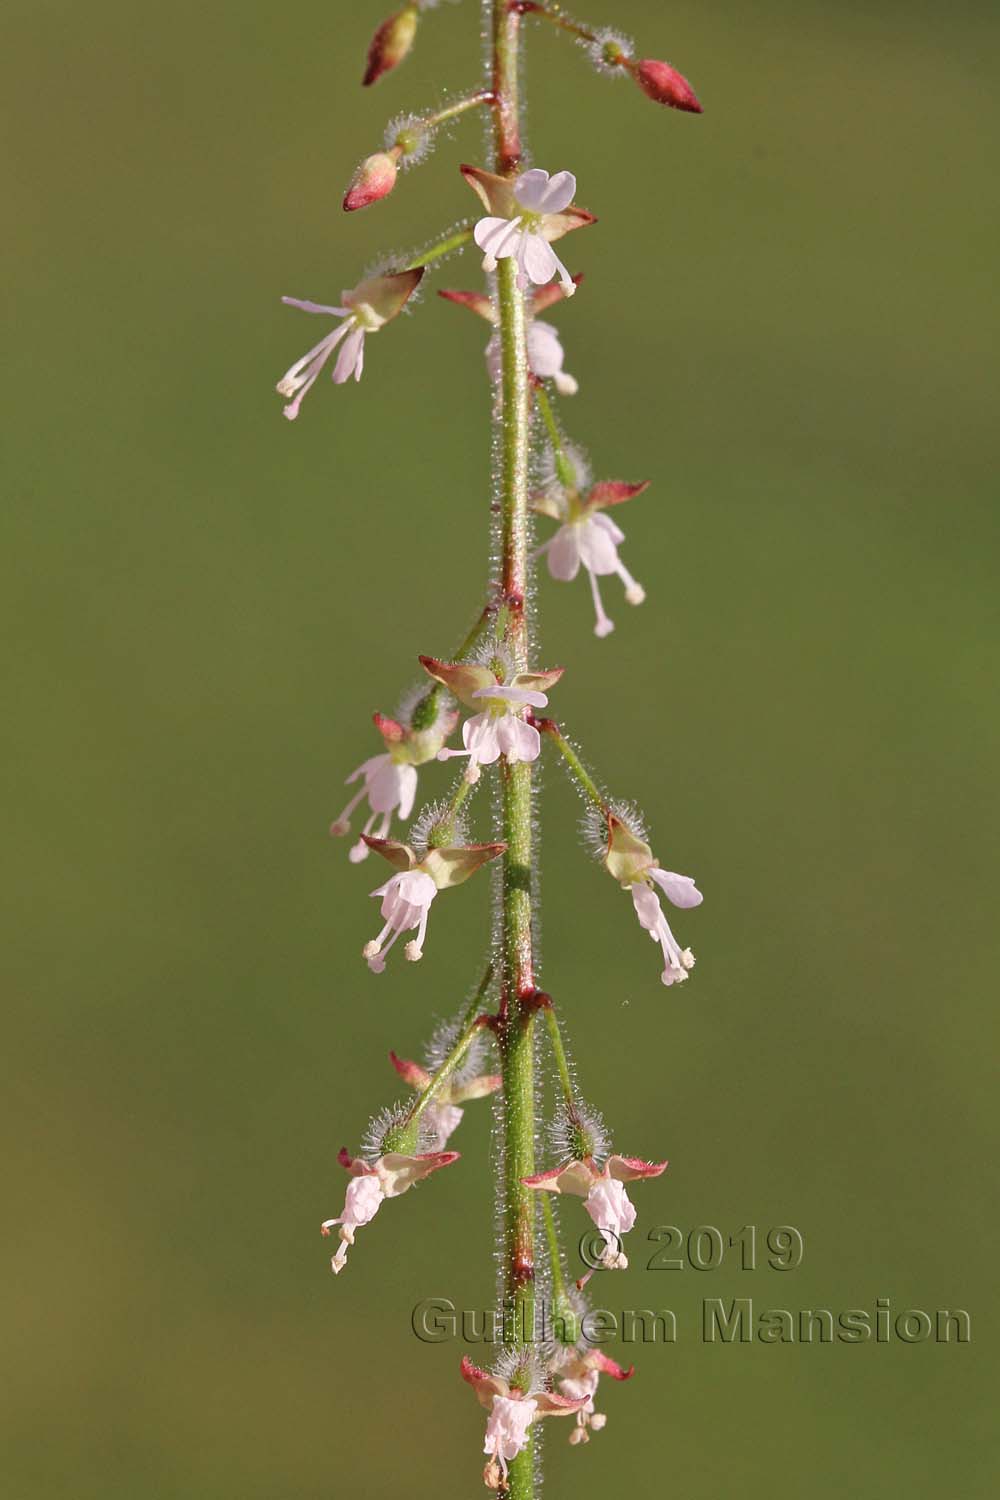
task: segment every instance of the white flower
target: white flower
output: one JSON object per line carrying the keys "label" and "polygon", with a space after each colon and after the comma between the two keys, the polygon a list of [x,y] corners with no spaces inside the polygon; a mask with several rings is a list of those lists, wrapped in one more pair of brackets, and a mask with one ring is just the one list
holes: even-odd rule
{"label": "white flower", "polygon": [[480,1403],[489,1412],[484,1450],[491,1457],[483,1478],[489,1488],[496,1490],[506,1478],[508,1464],[528,1446],[528,1429],[534,1420],[554,1416],[572,1416],[586,1403],[542,1389],[537,1370],[529,1390],[523,1391],[513,1386],[505,1376],[490,1373],[477,1367],[465,1356],[462,1360],[462,1376],[473,1388]]}
{"label": "white flower", "polygon": [[385,1196],[379,1177],[373,1173],[352,1177],[346,1190],[344,1211],[340,1217],[324,1221],[320,1231],[326,1236],[334,1226],[340,1226],[340,1243],[331,1261],[331,1268],[338,1275],[346,1263],[348,1247],[354,1244],[354,1231],[370,1222],[380,1208]]}
{"label": "white flower", "polygon": [[339,1246],[331,1262],[332,1271],[338,1275],[346,1263],[348,1247],[355,1243],[355,1231],[371,1222],[384,1200],[400,1196],[416,1183],[436,1171],[455,1162],[459,1155],[453,1152],[423,1153],[412,1155],[391,1152],[380,1156],[372,1163],[350,1156],[345,1147],[338,1155],[339,1163],[352,1175],[346,1191],[344,1209],[341,1216],[324,1221],[320,1232],[328,1238],[334,1227],[338,1226]]}
{"label": "white flower", "polygon": [[417,937],[405,946],[407,960],[415,962],[421,958],[430,905],[439,891],[462,883],[485,863],[503,853],[507,846],[502,843],[440,846],[428,849],[421,858],[412,846],[392,840],[375,839],[363,834],[364,841],[400,872],[370,894],[382,898],[381,913],[386,922],[378,937],[366,944],[362,952],[372,972],[381,973],[385,967],[385,956],[402,932],[417,928]]}
{"label": "white flower", "polygon": [[605,1269],[625,1269],[629,1265],[621,1245],[621,1236],[632,1229],[636,1220],[636,1210],[628,1196],[623,1182],[609,1177],[599,1177],[591,1187],[584,1204],[585,1209],[604,1239],[607,1248],[601,1259]]}
{"label": "white flower", "polygon": [[508,1464],[528,1446],[527,1430],[537,1412],[537,1402],[529,1396],[515,1398],[495,1394],[487,1422],[484,1452],[498,1460],[502,1474],[506,1477]]}
{"label": "white flower", "polygon": [[[695,958],[690,949],[681,949],[670,929],[656,893],[651,886],[640,879],[631,886],[634,908],[640,924],[661,947],[664,960],[664,969],[661,976],[663,984],[667,986],[686,980],[695,963]],[[675,906],[685,909],[698,905],[703,899],[690,877],[678,875],[653,866],[646,871],[648,878],[656,882]]]}
{"label": "white flower", "polygon": [[487,272],[495,271],[499,260],[514,256],[518,269],[518,284],[523,291],[531,282],[540,286],[550,282],[558,273],[567,297],[574,294],[575,288],[569,272],[551,247],[550,235],[566,231],[558,226],[558,219],[570,206],[576,190],[576,180],[572,173],[563,170],[550,178],[548,173],[540,169],[532,169],[520,175],[513,184],[513,201],[509,218],[491,215],[478,221],[474,230],[475,243],[484,251],[483,269]]}
{"label": "white flower", "polygon": [[[559,394],[574,395],[580,389],[576,379],[563,370],[564,354],[558,331],[555,326],[541,320],[533,320],[527,327],[527,351],[529,367],[533,375],[541,379],[553,379]],[[493,334],[486,347],[486,361],[491,380],[496,384],[500,380],[501,368],[501,347],[499,334]]]}
{"label": "white flower", "polygon": [[542,320],[535,319],[529,324],[527,332],[527,349],[529,365],[533,374],[541,379],[552,378],[559,394],[574,395],[579,389],[578,382],[563,369],[564,353],[557,328]]}
{"label": "white flower", "polygon": [[554,535],[536,551],[535,556],[546,555],[551,576],[561,581],[573,581],[582,565],[589,577],[596,617],[595,634],[602,638],[612,632],[615,624],[605,613],[597,579],[614,574],[622,579],[628,604],[637,605],[645,600],[645,591],[621,561],[617,548],[626,540],[623,531],[605,512],[607,507],[620,504],[643,492],[647,484],[630,484],[620,481],[605,481],[591,485],[589,473],[581,454],[568,445],[561,458],[566,482],[555,473],[541,493],[534,497],[533,504],[536,510],[562,523]]}
{"label": "white flower", "polygon": [[653,1163],[613,1154],[606,1161],[602,1170],[598,1170],[595,1161],[590,1157],[566,1162],[562,1166],[521,1180],[530,1188],[560,1193],[566,1192],[585,1198],[584,1207],[602,1236],[606,1247],[599,1263],[607,1269],[625,1269],[629,1263],[622,1250],[621,1237],[635,1226],[636,1211],[623,1185],[627,1182],[660,1176],[668,1162]]}
{"label": "white flower", "polygon": [[[431,876],[420,870],[412,869],[393,876],[384,884],[370,894],[374,897],[382,897],[381,914],[385,920],[385,925],[377,938],[366,944],[363,953],[372,972],[381,973],[385,967],[385,956],[402,932],[417,928],[417,938],[406,945],[406,957],[412,962],[421,958],[430,905],[437,894],[438,888]],[[391,933],[387,944],[384,939]]]}
{"label": "white flower", "polygon": [[284,409],[285,417],[293,421],[298,415],[301,403],[335,350],[341,345],[332,374],[333,383],[342,384],[353,375],[356,381],[360,380],[364,364],[364,342],[366,335],[377,331],[398,314],[417,286],[423,274],[423,269],[370,278],[342,294],[343,306],[330,306],[283,296],[282,302],[306,312],[341,318],[341,323],[292,366],[277,384],[278,393],[290,399]]}
{"label": "white flower", "polygon": [[551,540],[540,550],[547,553],[550,575],[560,581],[573,581],[582,563],[589,577],[596,618],[594,633],[602,638],[614,630],[614,623],[605,612],[597,581],[599,577],[617,574],[624,583],[627,602],[636,606],[645,600],[645,591],[619,559],[617,548],[625,539],[625,535],[612,519],[599,511],[564,524]]}
{"label": "white flower", "polygon": [[584,1401],[585,1403],[577,1413],[576,1423],[571,1431],[569,1441],[572,1446],[589,1440],[588,1428],[598,1431],[606,1424],[606,1415],[595,1411],[594,1398],[599,1382],[600,1372],[596,1369],[586,1371],[578,1376],[567,1376],[559,1378],[559,1387],[562,1394],[571,1399]]}
{"label": "white flower", "polygon": [[[330,825],[331,836],[342,836],[348,832],[350,816],[360,801],[366,796],[372,811],[362,830],[363,836],[370,833],[377,817],[381,819],[373,837],[385,838],[389,830],[392,812],[397,809],[401,820],[407,820],[412,812],[417,786],[417,769],[411,764],[398,762],[387,752],[366,760],[345,781],[349,786],[362,776],[364,784],[350,799],[337,819]],[[356,864],[368,857],[369,849],[362,836],[349,851],[349,859]]]}
{"label": "white flower", "polygon": [[704,898],[691,877],[664,870],[660,867],[635,818],[625,809],[607,808],[605,812],[607,824],[607,845],[603,860],[606,868],[623,889],[631,890],[635,911],[641,925],[661,947],[665,964],[661,981],[668,986],[686,979],[695,962],[691,949],[681,949],[673,935],[661,908],[654,884],[660,888],[674,906],[684,910],[699,906]]}
{"label": "white flower", "polygon": [[606,1414],[595,1411],[595,1399],[601,1375],[607,1375],[618,1381],[628,1381],[634,1373],[634,1367],[624,1368],[597,1349],[584,1347],[566,1351],[557,1366],[557,1383],[562,1394],[569,1399],[582,1402],[569,1438],[570,1444],[575,1445],[589,1441],[590,1433],[602,1430],[607,1421]]}
{"label": "white flower", "polygon": [[548,705],[548,697],[540,691],[498,684],[476,690],[471,694],[472,698],[486,701],[486,711],[466,720],[463,726],[464,751],[441,749],[438,760],[461,756],[469,756],[468,780],[478,780],[480,766],[495,763],[503,754],[509,763],[534,761],[540,753],[541,744],[539,732],[520,716],[526,706],[541,708]]}

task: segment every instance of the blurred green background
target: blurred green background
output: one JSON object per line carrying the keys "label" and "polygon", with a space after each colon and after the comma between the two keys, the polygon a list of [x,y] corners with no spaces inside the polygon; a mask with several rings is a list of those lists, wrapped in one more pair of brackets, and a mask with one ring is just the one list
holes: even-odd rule
{"label": "blurred green background", "polygon": [[[483,1416],[458,1378],[458,1345],[423,1346],[408,1329],[413,1302],[434,1294],[480,1308],[493,1287],[488,1106],[468,1111],[460,1165],[379,1215],[336,1282],[316,1227],[344,1201],[335,1154],[397,1090],[385,1051],[412,1054],[475,977],[488,924],[488,881],[470,884],[434,910],[424,964],[368,976],[359,949],[374,930],[373,865],[357,870],[325,835],[349,769],[380,748],[366,716],[392,707],[421,650],[446,655],[474,609],[483,578],[489,402],[479,325],[433,296],[436,285],[478,286],[476,259],[445,267],[415,312],[372,345],[361,388],[316,387],[295,426],[283,422],[273,382],[319,333],[280,293],[333,301],[376,254],[419,244],[473,210],[455,163],[481,157],[480,124],[467,121],[380,207],[347,219],[338,205],[355,160],[378,145],[385,119],[477,78],[479,17],[471,2],[428,15],[414,57],[371,92],[357,86],[379,5],[6,1],[3,69],[5,586],[5,1112],[3,1491],[14,1500],[314,1500],[340,1494],[476,1495]],[[664,861],[697,876],[707,901],[676,924],[700,958],[690,984],[668,993],[626,898],[580,851],[574,793],[557,767],[543,771],[544,983],[564,1005],[584,1086],[626,1152],[672,1158],[667,1176],[640,1188],[632,1270],[598,1284],[604,1305],[674,1308],[678,1344],[634,1350],[639,1377],[606,1395],[610,1426],[584,1450],[548,1433],[553,1492],[594,1498],[633,1482],[687,1497],[991,1496],[994,1247],[997,748],[995,308],[998,12],[989,4],[715,2],[591,9],[688,73],[706,105],[702,119],[658,109],[628,84],[600,80],[566,39],[535,26],[529,39],[530,139],[540,165],[572,168],[600,226],[564,243],[586,287],[555,315],[581,392],[562,412],[601,474],[655,481],[627,513],[624,556],[650,593],[638,612],[607,590],[618,633],[596,641],[585,587],[541,582],[541,658],[570,666],[553,705],[612,788],[645,808]],[[971,1345],[704,1346],[700,1300],[750,1295],[759,1307],[967,1307]],[[807,1248],[799,1271],[647,1272],[645,1228],[796,1224]]]}

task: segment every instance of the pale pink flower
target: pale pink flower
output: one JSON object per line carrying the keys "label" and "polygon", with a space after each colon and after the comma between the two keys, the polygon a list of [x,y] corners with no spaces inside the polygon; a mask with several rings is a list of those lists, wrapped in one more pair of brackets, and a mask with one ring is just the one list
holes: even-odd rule
{"label": "pale pink flower", "polygon": [[562,674],[562,668],[540,673],[527,672],[514,674],[509,684],[501,683],[492,669],[473,663],[446,664],[428,656],[419,659],[429,675],[445,684],[454,695],[469,706],[484,708],[482,712],[466,720],[463,726],[464,751],[443,749],[438,752],[439,761],[458,756],[469,757],[468,781],[478,780],[481,766],[494,763],[503,755],[509,763],[534,761],[540,753],[540,735],[533,725],[526,721],[525,709],[547,707],[548,699],[543,688],[554,684]]}
{"label": "pale pink flower", "polygon": [[385,967],[385,957],[399,936],[404,932],[416,929],[417,937],[406,945],[406,958],[417,962],[422,955],[430,905],[438,893],[432,877],[417,868],[394,876],[370,894],[374,897],[382,897],[381,914],[384,919],[384,925],[379,935],[365,946],[364,955],[372,972],[381,973]]}
{"label": "pale pink flower", "polygon": [[348,786],[362,778],[362,784],[330,826],[330,836],[344,836],[349,832],[351,815],[361,801],[367,797],[370,813],[359,839],[350,849],[349,857],[353,864],[364,860],[370,851],[363,837],[370,834],[379,839],[387,838],[393,812],[397,810],[399,818],[405,822],[411,815],[417,788],[417,767],[435,759],[438,751],[457,725],[459,714],[446,706],[436,706],[433,722],[420,730],[376,712],[372,718],[386,745],[385,753],[369,758],[345,780]]}
{"label": "pale pink flower", "polygon": [[506,1378],[477,1368],[466,1356],[462,1361],[461,1372],[464,1379],[473,1387],[478,1399],[488,1412],[484,1452],[491,1457],[485,1475],[490,1488],[496,1488],[501,1477],[506,1480],[508,1464],[529,1445],[528,1429],[534,1421],[551,1416],[571,1416],[587,1403],[550,1392],[541,1386],[524,1391],[512,1386]]}
{"label": "pale pink flower", "polygon": [[[640,924],[661,947],[664,963],[662,982],[667,986],[686,980],[695,963],[694,955],[689,948],[681,949],[670,928],[655,892],[650,886],[641,882],[631,884],[634,908]],[[703,898],[690,877],[680,876],[654,868],[649,871],[649,878],[661,886],[673,904],[683,909],[699,905]]]}
{"label": "pale pink flower", "polygon": [[466,165],[460,170],[488,210],[487,216],[476,223],[473,238],[484,253],[483,270],[493,272],[500,260],[513,257],[518,269],[518,284],[523,291],[532,283],[543,287],[558,274],[566,296],[572,296],[575,290],[574,280],[552,248],[552,242],[574,229],[594,223],[594,216],[572,204],[577,179],[567,170],[551,176],[541,169],[529,169],[513,181]]}
{"label": "pale pink flower", "polygon": [[[331,825],[330,832],[333,837],[348,833],[350,816],[360,801],[367,797],[371,812],[362,830],[363,835],[373,832],[375,837],[385,838],[388,833],[393,811],[398,809],[398,817],[404,821],[410,817],[417,789],[417,770],[413,765],[396,763],[389,753],[367,759],[345,781],[348,786],[363,777],[361,788],[350,798],[339,816]],[[369,850],[362,837],[350,848],[349,857],[353,864],[368,858]],[[378,827],[372,828],[378,818]]]}
{"label": "pale pink flower", "polygon": [[504,852],[507,845],[500,843],[431,848],[421,857],[413,847],[400,842],[362,835],[367,846],[387,859],[399,872],[370,894],[382,898],[381,913],[385,923],[379,935],[364,946],[363,955],[373,973],[384,972],[386,955],[402,933],[416,929],[416,937],[405,945],[405,956],[411,963],[421,960],[430,906],[439,891],[461,883],[483,864]]}
{"label": "pale pink flower", "polygon": [[605,1269],[625,1269],[629,1263],[622,1247],[622,1236],[635,1226],[636,1211],[624,1187],[626,1182],[659,1176],[667,1168],[668,1162],[653,1163],[614,1154],[609,1157],[600,1171],[592,1157],[570,1161],[560,1167],[522,1180],[527,1187],[559,1193],[567,1192],[585,1199],[584,1207],[604,1240],[606,1247],[599,1261]]}
{"label": "pale pink flower", "polygon": [[[526,339],[528,362],[531,373],[539,379],[552,379],[559,394],[574,395],[580,389],[577,380],[562,368],[565,357],[558,330],[551,323],[536,319],[528,324]],[[487,369],[494,384],[499,380],[501,368],[501,349],[499,335],[495,334],[489,341],[486,350]]]}
{"label": "pale pink flower", "polygon": [[626,601],[634,606],[644,602],[645,592],[620,559],[618,549],[625,540],[625,534],[605,511],[641,494],[648,486],[646,481],[635,485],[613,480],[591,485],[588,469],[582,455],[568,444],[561,458],[561,473],[554,456],[552,477],[532,501],[534,510],[562,523],[554,535],[536,551],[535,556],[546,555],[550,574],[559,581],[573,581],[583,566],[589,578],[596,617],[595,634],[602,638],[613,632],[614,624],[605,611],[598,583],[600,577],[617,575],[624,585]]}
{"label": "pale pink flower", "polygon": [[431,1152],[414,1155],[390,1153],[380,1156],[372,1163],[350,1156],[345,1147],[338,1155],[338,1161],[352,1175],[345,1196],[345,1205],[341,1215],[326,1221],[321,1225],[321,1233],[328,1237],[334,1227],[338,1228],[339,1245],[331,1261],[331,1268],[336,1275],[345,1267],[349,1247],[354,1244],[356,1230],[370,1223],[386,1199],[398,1196],[429,1174],[459,1159],[456,1152]]}
{"label": "pale pink flower", "polygon": [[635,912],[642,927],[661,948],[665,965],[660,978],[666,987],[684,981],[696,963],[690,948],[681,948],[672,932],[661,907],[654,883],[678,909],[690,909],[701,904],[703,897],[691,877],[662,869],[645,839],[613,811],[606,811],[607,843],[603,859],[606,868],[624,889],[631,890]]}
{"label": "pale pink flower", "polygon": [[562,1394],[570,1399],[583,1401],[569,1439],[572,1445],[588,1442],[590,1433],[602,1430],[607,1421],[606,1414],[595,1411],[595,1399],[601,1374],[605,1374],[618,1381],[629,1380],[634,1373],[634,1366],[624,1369],[597,1349],[585,1347],[570,1350],[558,1366],[557,1383]]}
{"label": "pale pink flower", "polygon": [[[465,1111],[461,1106],[465,1101],[488,1096],[500,1088],[502,1081],[501,1075],[480,1074],[468,1078],[461,1068],[457,1075],[450,1076],[444,1083],[439,1085],[432,1103],[423,1110],[421,1121],[426,1133],[428,1149],[442,1151],[462,1120]],[[432,1076],[427,1070],[411,1060],[400,1058],[394,1051],[390,1051],[390,1060],[400,1077],[418,1093],[424,1092],[432,1083]]]}
{"label": "pale pink flower", "polygon": [[399,313],[422,279],[423,268],[415,270],[371,278],[342,293],[343,306],[330,306],[283,296],[282,302],[306,312],[340,318],[342,322],[290,367],[277,386],[278,393],[289,399],[283,414],[290,420],[297,418],[302,401],[335,351],[339,349],[332,373],[333,383],[342,384],[352,376],[360,381],[364,364],[364,343],[367,335],[376,332]]}
{"label": "pale pink flower", "polygon": [[566,170],[552,176],[540,169],[532,169],[518,176],[513,186],[515,212],[512,217],[488,216],[478,221],[474,230],[475,243],[484,251],[483,270],[492,273],[501,259],[515,257],[518,268],[518,283],[523,291],[529,284],[544,285],[558,275],[568,296],[575,290],[570,273],[554,251],[544,231],[546,219],[563,213],[572,202],[576,189],[576,178]]}
{"label": "pale pink flower", "polygon": [[[560,395],[573,395],[579,389],[577,380],[563,369],[565,357],[559,333],[555,326],[539,318],[539,312],[566,298],[562,285],[551,285],[535,289],[526,302],[526,310],[529,316],[526,338],[527,354],[530,371],[538,380],[552,379]],[[496,305],[489,297],[481,293],[443,289],[438,293],[442,297],[473,312],[496,328],[499,321]],[[494,385],[499,381],[501,366],[501,348],[498,334],[493,334],[486,347],[487,368]],[[582,278],[577,275],[572,282],[574,289]]]}

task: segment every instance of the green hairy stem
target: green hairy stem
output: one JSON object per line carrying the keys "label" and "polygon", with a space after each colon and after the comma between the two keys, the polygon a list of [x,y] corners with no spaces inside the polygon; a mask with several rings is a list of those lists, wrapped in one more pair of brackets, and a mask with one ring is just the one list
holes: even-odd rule
{"label": "green hairy stem", "polygon": [[[504,1196],[502,1308],[508,1349],[520,1349],[532,1337],[535,1299],[536,1201],[521,1180],[535,1172],[535,1019],[531,905],[533,869],[531,806],[532,766],[518,762],[501,770],[501,837],[507,844],[500,883],[501,917],[499,1047],[503,1080],[501,1112]],[[529,628],[525,613],[528,559],[529,444],[531,412],[524,295],[517,286],[515,262],[506,257],[497,268],[497,295],[501,357],[500,396],[494,421],[499,464],[504,640],[518,672],[529,666]],[[521,157],[518,62],[519,15],[503,0],[490,0],[489,10],[496,172],[515,176]],[[535,1490],[533,1442],[509,1465],[507,1492],[511,1500],[531,1500]]]}

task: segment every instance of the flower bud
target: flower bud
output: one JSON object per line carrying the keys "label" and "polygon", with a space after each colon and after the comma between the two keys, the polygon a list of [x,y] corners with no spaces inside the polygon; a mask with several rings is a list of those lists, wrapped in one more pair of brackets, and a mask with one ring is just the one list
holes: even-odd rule
{"label": "flower bud", "polygon": [[644,59],[632,64],[630,71],[638,84],[647,95],[656,102],[688,112],[701,113],[702,107],[687,79],[667,63],[659,60]]}
{"label": "flower bud", "polygon": [[378,28],[369,47],[366,70],[363,80],[363,86],[372,86],[384,73],[389,72],[405,59],[412,47],[418,25],[418,6],[411,3],[392,15]]}
{"label": "flower bud", "polygon": [[397,155],[389,152],[378,152],[366,158],[357,168],[343,201],[344,211],[349,212],[364,208],[388,196],[394,188],[397,177]]}

